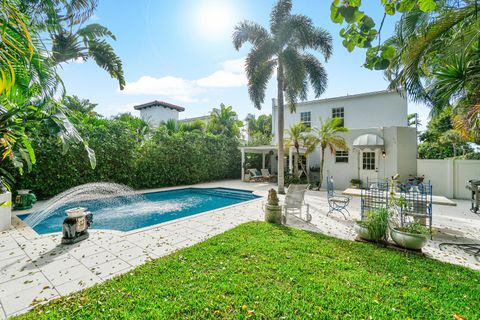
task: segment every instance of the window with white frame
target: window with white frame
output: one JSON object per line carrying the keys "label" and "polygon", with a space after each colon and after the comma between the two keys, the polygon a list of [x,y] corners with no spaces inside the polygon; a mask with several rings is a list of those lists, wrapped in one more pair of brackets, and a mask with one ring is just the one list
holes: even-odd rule
{"label": "window with white frame", "polygon": [[348,151],[336,151],[335,156],[335,162],[338,163],[348,163]]}
{"label": "window with white frame", "polygon": [[363,152],[362,161],[362,166],[363,170],[375,170],[376,166],[375,165],[375,159],[376,153],[374,152]]}
{"label": "window with white frame", "polygon": [[307,127],[311,127],[311,112],[301,112],[300,115],[300,121]]}
{"label": "window with white frame", "polygon": [[340,118],[342,119],[341,126],[344,126],[344,108],[342,107],[338,107],[340,108],[332,108],[332,118]]}

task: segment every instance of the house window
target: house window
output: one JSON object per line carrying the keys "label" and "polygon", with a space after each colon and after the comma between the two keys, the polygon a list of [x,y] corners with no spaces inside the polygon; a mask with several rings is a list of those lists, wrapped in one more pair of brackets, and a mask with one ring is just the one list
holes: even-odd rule
{"label": "house window", "polygon": [[375,170],[375,152],[363,152],[363,162],[362,160],[363,167],[362,165],[363,170]]}
{"label": "house window", "polygon": [[307,127],[311,127],[311,112],[301,112],[300,115],[300,121]]}
{"label": "house window", "polygon": [[342,119],[341,124],[341,126],[344,126],[344,108],[342,107],[338,108],[333,108],[332,111],[332,118],[340,118]]}
{"label": "house window", "polygon": [[348,151],[336,151],[335,156],[335,162],[338,163],[348,163]]}

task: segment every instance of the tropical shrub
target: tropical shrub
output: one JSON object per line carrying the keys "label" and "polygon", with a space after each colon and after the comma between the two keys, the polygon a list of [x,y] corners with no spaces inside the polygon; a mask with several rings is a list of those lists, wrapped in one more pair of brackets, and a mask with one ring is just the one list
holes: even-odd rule
{"label": "tropical shrub", "polygon": [[170,135],[164,127],[145,138],[144,128],[139,119],[123,115],[111,120],[88,117],[76,124],[81,135],[87,139],[91,148],[95,150],[97,162],[95,169],[91,168],[83,148],[78,145],[71,145],[68,152],[64,152],[62,144],[58,140],[58,136],[48,132],[45,128],[37,131],[34,140],[37,162],[31,172],[16,176],[16,188],[30,188],[41,198],[48,198],[72,187],[89,182],[111,182],[124,184],[134,188],[149,188],[189,184],[222,179],[239,177],[240,154],[237,139],[203,132],[181,132]]}
{"label": "tropical shrub", "polygon": [[159,129],[139,150],[135,165],[136,173],[132,186],[139,188],[147,188],[191,184],[229,178],[240,178],[240,153],[237,139],[208,133],[188,132],[181,132],[174,135],[170,135]]}

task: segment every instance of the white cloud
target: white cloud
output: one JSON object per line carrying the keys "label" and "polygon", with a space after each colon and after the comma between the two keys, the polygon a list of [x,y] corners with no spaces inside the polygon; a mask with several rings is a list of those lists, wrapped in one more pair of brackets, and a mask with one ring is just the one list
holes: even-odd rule
{"label": "white cloud", "polygon": [[148,76],[142,76],[137,81],[131,82],[127,82],[125,88],[122,92],[125,94],[138,95],[157,95],[166,97],[183,102],[196,102],[200,101],[196,96],[208,89],[222,88],[243,87],[248,83],[244,71],[244,67],[245,59],[228,60],[221,63],[221,70],[216,71],[209,75],[200,79],[192,80],[171,76],[167,76],[159,78]]}
{"label": "white cloud", "polygon": [[196,87],[194,83],[185,79],[171,76],[168,76],[160,78],[156,78],[149,76],[143,76],[134,82],[127,82],[125,87],[123,93],[127,94],[144,95],[156,95],[169,97],[182,102],[194,102],[197,100],[191,97],[201,92],[201,89]]}
{"label": "white cloud", "polygon": [[224,70],[220,70],[204,78],[200,79],[196,81],[197,85],[201,87],[212,88],[222,88],[241,87],[247,85],[247,80],[245,74],[238,74],[230,72]]}
{"label": "white cloud", "polygon": [[222,63],[222,66],[223,70],[234,73],[236,73],[240,74],[240,73],[244,74],[245,68],[245,58],[239,58],[241,59],[229,60],[228,60]]}

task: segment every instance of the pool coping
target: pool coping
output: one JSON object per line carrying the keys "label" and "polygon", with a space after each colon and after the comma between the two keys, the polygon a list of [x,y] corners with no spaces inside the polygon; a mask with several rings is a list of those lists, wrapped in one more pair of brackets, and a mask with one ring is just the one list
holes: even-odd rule
{"label": "pool coping", "polygon": [[[223,210],[261,200],[266,196],[261,194],[258,190],[251,190],[220,187],[197,187],[179,186],[177,187],[169,187],[161,190],[155,189],[151,190],[139,190],[139,192],[135,191],[135,194],[143,194],[164,192],[185,189],[213,189],[217,188],[241,191],[247,191],[258,197],[254,199],[240,202],[235,204],[206,211],[172,220],[140,228],[127,231],[123,231],[112,229],[89,229],[89,232],[97,232],[106,231],[119,234],[121,236],[126,236],[151,230],[159,227],[186,220],[193,217],[198,217],[217,211]],[[21,232],[26,239],[30,240],[47,237],[54,235],[61,234],[61,231],[42,234],[37,233],[32,227],[27,224],[12,211],[12,218],[15,223],[12,225],[20,232]],[[33,212],[29,212],[24,215],[28,215]]]}

